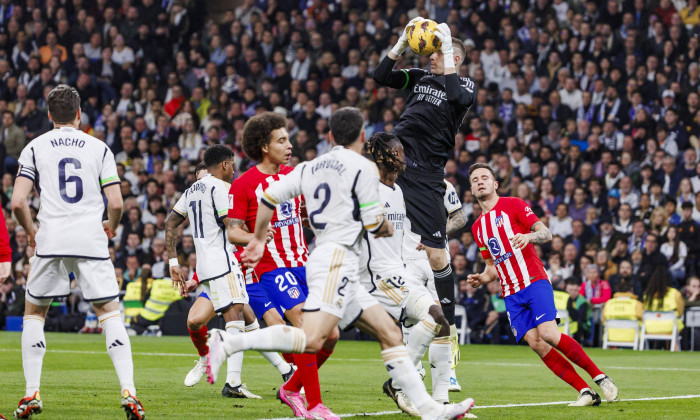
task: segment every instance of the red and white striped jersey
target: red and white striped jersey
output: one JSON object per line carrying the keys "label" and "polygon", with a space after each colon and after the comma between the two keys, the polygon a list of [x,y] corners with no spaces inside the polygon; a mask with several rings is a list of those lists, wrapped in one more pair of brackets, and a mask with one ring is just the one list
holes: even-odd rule
{"label": "red and white striped jersey", "polygon": [[[295,197],[278,205],[271,221],[272,226],[276,231],[273,240],[267,243],[264,255],[254,270],[258,277],[267,272],[284,267],[300,267],[305,265],[308,253],[307,246],[303,235],[301,209],[303,197]],[[254,232],[259,202],[265,190],[273,183],[279,180],[295,168],[287,166],[281,166],[279,173],[274,175],[265,174],[259,171],[257,167],[251,168],[233,182],[230,191],[229,200],[233,205],[228,214],[228,218],[244,220],[250,232]]]}
{"label": "red and white striped jersey", "polygon": [[532,243],[521,249],[517,249],[512,246],[509,239],[518,233],[526,234],[531,232],[531,228],[539,219],[525,201],[514,197],[500,197],[492,210],[481,215],[472,226],[472,232],[483,258],[493,260],[497,269],[504,297],[516,293],[538,280],[549,279]]}

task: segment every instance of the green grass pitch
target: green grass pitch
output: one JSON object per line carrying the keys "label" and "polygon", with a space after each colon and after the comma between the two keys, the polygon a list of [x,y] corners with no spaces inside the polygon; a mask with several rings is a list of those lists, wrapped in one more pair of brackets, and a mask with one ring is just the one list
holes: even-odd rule
{"label": "green grass pitch", "polygon": [[[587,349],[592,358],[618,385],[622,401],[597,407],[573,408],[563,404],[541,405],[574,400],[577,394],[547,369],[529,348],[522,346],[472,346],[462,347],[462,361],[458,367],[458,377],[463,389],[461,393],[450,393],[452,400],[473,397],[477,403],[473,413],[484,419],[583,419],[636,418],[659,419],[664,418],[683,419],[700,418],[700,354],[645,351]],[[291,417],[291,411],[276,400],[275,393],[282,380],[274,368],[255,352],[246,353],[243,368],[243,380],[253,392],[262,396],[263,400],[226,399],[220,396],[226,373],[214,387],[204,380],[191,389],[183,385],[184,377],[194,364],[197,353],[187,337],[132,337],[136,387],[149,419],[266,419]],[[119,385],[105,346],[103,335],[47,334],[47,352],[44,362],[41,388],[45,411],[34,419],[120,419],[124,415],[119,409]],[[380,392],[383,381],[388,377],[380,357],[377,342],[339,342],[334,354],[321,370],[320,376],[324,402],[338,414],[361,417],[361,413],[374,414],[370,419],[410,418],[403,414],[396,414],[396,406]],[[9,418],[24,392],[19,333],[1,332],[0,337],[0,373],[2,388],[0,395],[0,412]],[[430,388],[430,372],[424,382]]]}

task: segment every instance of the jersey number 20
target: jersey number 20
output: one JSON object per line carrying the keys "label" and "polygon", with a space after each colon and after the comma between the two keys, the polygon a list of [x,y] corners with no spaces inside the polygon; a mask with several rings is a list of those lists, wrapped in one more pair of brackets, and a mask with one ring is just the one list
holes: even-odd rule
{"label": "jersey number 20", "polygon": [[[59,161],[58,166],[58,175],[60,195],[63,200],[68,203],[77,203],[82,199],[83,193],[83,185],[82,180],[78,175],[73,175],[66,177],[66,165],[72,165],[75,170],[81,169],[81,163],[77,158],[68,157]],[[69,183],[74,183],[75,187],[74,188],[75,192],[74,195],[69,195],[67,187]]]}

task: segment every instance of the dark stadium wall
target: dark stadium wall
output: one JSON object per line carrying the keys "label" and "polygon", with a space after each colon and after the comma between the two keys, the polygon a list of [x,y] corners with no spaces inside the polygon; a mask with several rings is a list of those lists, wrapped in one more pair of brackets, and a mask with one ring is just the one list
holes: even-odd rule
{"label": "dark stadium wall", "polygon": [[209,17],[213,18],[216,21],[221,17],[223,12],[230,10],[233,10],[240,5],[245,2],[242,0],[206,0]]}

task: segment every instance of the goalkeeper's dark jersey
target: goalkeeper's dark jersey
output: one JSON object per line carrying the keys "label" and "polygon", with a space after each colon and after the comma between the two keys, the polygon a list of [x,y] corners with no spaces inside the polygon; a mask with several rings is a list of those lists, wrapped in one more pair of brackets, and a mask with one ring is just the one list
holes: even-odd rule
{"label": "goalkeeper's dark jersey", "polygon": [[378,83],[395,88],[410,90],[405,107],[398,123],[392,132],[399,137],[404,147],[409,164],[415,165],[431,172],[443,173],[449,154],[454,147],[455,135],[471,106],[476,100],[476,85],[468,78],[459,78],[456,74],[448,75],[434,75],[422,69],[392,70],[395,61],[385,57],[374,73],[374,78]]}

